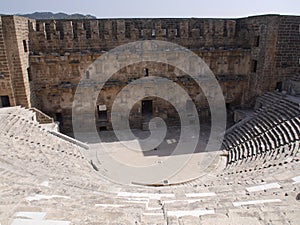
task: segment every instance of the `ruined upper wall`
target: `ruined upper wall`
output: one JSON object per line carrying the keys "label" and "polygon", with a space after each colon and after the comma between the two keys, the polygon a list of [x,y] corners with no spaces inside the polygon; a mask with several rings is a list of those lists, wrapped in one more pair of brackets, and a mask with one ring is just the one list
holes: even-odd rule
{"label": "ruined upper wall", "polygon": [[230,48],[239,46],[245,48],[249,47],[241,40],[237,38],[239,35],[236,30],[236,21],[228,19],[100,19],[98,20],[46,20],[33,22],[30,27],[31,31],[30,35],[31,43],[30,49],[35,54],[40,52],[47,53],[57,53],[85,51],[107,51],[114,47],[133,41],[144,40],[161,40],[176,43],[191,49],[207,48],[211,47],[220,48]]}
{"label": "ruined upper wall", "polygon": [[[269,32],[278,34],[278,30],[286,29],[284,20],[289,20],[290,16],[270,15],[264,15],[237,19],[203,19],[199,18],[183,19],[106,19],[80,20],[43,20],[31,21],[30,26],[30,50],[33,54],[46,53],[58,53],[63,55],[66,52],[98,52],[107,51],[122,44],[134,41],[143,40],[159,40],[168,41],[179,44],[193,50],[206,49],[226,49],[239,48],[248,49],[257,47],[258,41],[265,41]],[[299,23],[299,17],[295,17],[291,23]]]}

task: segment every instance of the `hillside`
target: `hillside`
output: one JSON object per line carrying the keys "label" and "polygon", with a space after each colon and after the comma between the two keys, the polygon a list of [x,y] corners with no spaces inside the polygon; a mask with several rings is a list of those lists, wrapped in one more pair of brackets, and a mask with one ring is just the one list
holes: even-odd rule
{"label": "hillside", "polygon": [[34,19],[96,19],[96,17],[91,15],[85,15],[76,13],[76,14],[57,13],[47,12],[33,12],[35,13],[27,14],[18,14],[18,15]]}

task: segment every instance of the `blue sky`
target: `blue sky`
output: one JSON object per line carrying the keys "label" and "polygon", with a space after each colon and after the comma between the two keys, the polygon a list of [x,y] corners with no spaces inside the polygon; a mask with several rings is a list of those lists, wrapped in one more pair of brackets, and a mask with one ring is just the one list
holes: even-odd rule
{"label": "blue sky", "polygon": [[31,13],[37,11],[44,11],[59,12],[74,13],[91,14],[96,16],[99,18],[117,18],[140,17],[222,17],[227,18],[242,17],[263,14],[273,14],[300,15],[300,0],[204,0],[151,0],[147,1],[143,0],[86,0],[82,1],[76,0],[53,0],[49,1],[37,0],[1,0],[0,9],[0,14],[4,14]]}

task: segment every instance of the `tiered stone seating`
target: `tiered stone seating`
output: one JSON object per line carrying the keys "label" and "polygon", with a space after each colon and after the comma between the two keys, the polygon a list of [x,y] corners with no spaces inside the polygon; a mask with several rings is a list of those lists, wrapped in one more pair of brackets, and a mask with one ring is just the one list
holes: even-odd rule
{"label": "tiered stone seating", "polygon": [[[257,133],[253,135],[244,127],[236,128],[241,131],[230,135],[231,141],[226,144],[231,147],[229,152],[237,162],[244,162],[236,166],[231,166],[224,171],[213,172],[201,178],[174,186],[157,187],[129,186],[115,184],[104,179],[91,167],[88,161],[81,156],[81,151],[86,151],[77,145],[53,135],[31,119],[31,115],[24,115],[20,112],[4,113],[0,110],[0,220],[0,224],[48,224],[79,225],[86,224],[90,225],[103,224],[162,224],[251,224],[298,224],[297,216],[300,212],[296,196],[300,191],[296,176],[300,176],[300,168],[295,156],[299,148],[299,118],[294,118],[267,129],[256,121],[250,122],[257,125]],[[23,216],[33,213],[46,215],[43,220],[38,221]],[[286,161],[290,156],[294,163],[284,163],[274,166],[274,162],[279,160],[278,156],[283,157]],[[281,143],[290,142],[282,145],[277,141],[275,135],[285,135]],[[274,130],[282,129],[282,132]]]}
{"label": "tiered stone seating", "polygon": [[[16,148],[19,150],[8,151],[2,150],[1,154],[4,158],[6,155],[14,158],[13,163],[17,165],[20,162],[28,164],[38,162],[42,164],[40,168],[32,167],[33,171],[38,170],[43,170],[46,172],[51,166],[55,170],[57,170],[56,163],[68,166],[70,170],[73,165],[75,169],[82,165],[88,171],[92,170],[87,160],[83,160],[82,148],[79,145],[73,144],[77,142],[69,142],[54,135],[49,131],[41,126],[38,122],[34,121],[34,114],[30,110],[26,110],[19,107],[14,107],[12,108],[5,108],[0,110],[0,117],[1,121],[0,128],[0,135],[2,143],[8,145],[8,148]],[[70,160],[65,158],[73,157],[74,159]]]}
{"label": "tiered stone seating", "polygon": [[253,159],[270,157],[268,158],[285,158],[281,156],[287,155],[294,156],[299,153],[294,147],[299,143],[300,131],[300,118],[299,120],[300,112],[299,103],[291,101],[288,97],[276,92],[272,93],[267,93],[259,98],[258,98],[254,115],[239,126],[232,129],[225,135],[225,139],[223,145],[228,152],[228,166],[235,164],[239,164]]}

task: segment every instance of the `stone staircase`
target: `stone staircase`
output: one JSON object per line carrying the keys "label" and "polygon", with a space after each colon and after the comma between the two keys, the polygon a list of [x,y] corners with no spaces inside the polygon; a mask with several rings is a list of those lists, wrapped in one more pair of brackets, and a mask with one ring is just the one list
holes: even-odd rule
{"label": "stone staircase", "polygon": [[51,117],[47,115],[41,111],[33,107],[34,108],[30,108],[30,111],[33,111],[36,115],[37,121],[41,124],[43,124],[54,123],[54,119]]}

